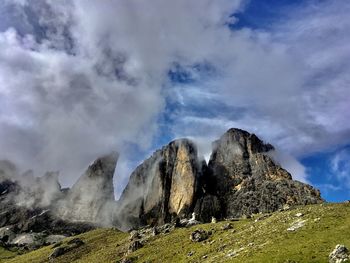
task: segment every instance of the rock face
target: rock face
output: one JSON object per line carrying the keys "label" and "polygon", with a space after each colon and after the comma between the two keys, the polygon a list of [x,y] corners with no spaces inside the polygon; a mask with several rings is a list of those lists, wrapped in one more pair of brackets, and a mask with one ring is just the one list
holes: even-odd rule
{"label": "rock face", "polygon": [[8,239],[1,241],[9,242],[17,235],[21,233],[35,233],[44,232],[48,234],[62,234],[71,235],[81,233],[93,229],[92,224],[82,223],[74,223],[63,220],[55,215],[52,211],[51,207],[40,207],[38,206],[30,207],[18,205],[17,198],[23,191],[21,186],[17,182],[9,181],[0,182],[0,187],[3,191],[0,195],[0,208],[1,214],[0,219],[1,239]]}
{"label": "rock face", "polygon": [[79,179],[68,192],[65,198],[59,201],[57,207],[58,215],[64,219],[71,221],[84,221],[98,224],[107,225],[111,224],[115,207],[113,181],[114,172],[118,158],[118,154],[114,152],[108,155],[99,158],[91,164],[85,173]]}
{"label": "rock face", "polygon": [[238,217],[244,215],[261,212],[265,213],[282,209],[285,204],[292,205],[302,205],[318,203],[323,201],[320,196],[320,192],[309,185],[297,181],[293,181],[291,175],[285,170],[273,161],[268,152],[274,149],[272,145],[263,143],[258,137],[245,131],[238,129],[230,129],[218,140],[213,145],[213,151],[208,165],[209,171],[209,176],[213,182],[210,191],[215,192],[220,201],[222,208],[222,216],[227,217]]}
{"label": "rock face", "polygon": [[[202,171],[202,163],[198,160],[196,148],[192,142],[186,139],[181,139],[172,142],[156,152],[139,166],[136,169],[132,174],[128,183],[119,201],[119,217],[117,221],[121,228],[126,229],[132,226],[142,224],[163,224],[170,221],[175,217],[184,217],[189,215],[193,210],[198,190],[198,179],[201,175]],[[129,225],[123,225],[123,222],[128,222]]]}
{"label": "rock face", "polygon": [[114,201],[113,177],[118,157],[117,152],[99,158],[92,164],[71,189],[63,190],[58,182],[58,173],[52,172],[36,179],[30,171],[25,173],[23,182],[18,182],[12,179],[19,176],[15,165],[8,161],[0,161],[0,227],[10,227],[14,234],[45,231],[51,234],[63,234],[68,235],[85,231],[92,228],[92,225],[117,226],[123,231],[143,225],[160,225],[187,218],[194,212],[199,222],[210,222],[212,217],[220,219],[247,215],[260,212],[272,212],[288,206],[311,204],[322,202],[319,191],[306,184],[292,180],[292,176],[269,156],[274,146],[264,143],[255,135],[239,129],[230,129],[218,140],[213,143],[213,150],[209,163],[199,160],[195,144],[187,139],[175,140],[156,152],[135,169],[118,202]]}
{"label": "rock face", "polygon": [[[70,190],[63,191],[58,181],[58,172],[52,172],[47,173],[42,177],[34,177],[30,171],[21,176],[19,176],[15,165],[8,161],[0,161],[0,209],[1,213],[0,220],[0,238],[2,242],[8,245],[26,245],[22,242],[28,243],[28,248],[40,246],[49,242],[45,239],[48,235],[57,234],[69,236],[88,231],[96,227],[97,224],[111,224],[116,203],[114,200],[113,177],[118,156],[115,152],[98,159],[89,167],[85,173]],[[31,241],[35,239],[35,243]],[[16,181],[17,178],[21,180]]]}

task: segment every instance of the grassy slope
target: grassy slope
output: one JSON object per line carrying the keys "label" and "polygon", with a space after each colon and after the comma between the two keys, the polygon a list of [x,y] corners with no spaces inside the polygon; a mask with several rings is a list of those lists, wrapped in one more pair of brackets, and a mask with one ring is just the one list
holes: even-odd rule
{"label": "grassy slope", "polygon": [[[242,220],[237,222],[233,222],[234,230],[221,230],[221,226],[227,222],[220,222],[216,224],[207,224],[193,227],[188,229],[184,228],[178,229],[168,234],[161,234],[151,239],[144,247],[129,255],[134,258],[136,262],[328,262],[328,255],[334,248],[336,244],[340,243],[350,247],[350,204],[325,204],[301,207],[288,211],[275,213],[270,217],[257,222],[252,219]],[[121,259],[128,244],[128,234],[109,229],[99,229],[80,235],[81,239],[85,241],[85,245],[58,258],[52,262],[117,262]],[[52,245],[2,262],[33,262],[38,263],[47,261],[48,256],[52,251]],[[197,228],[201,228],[214,231],[207,241],[194,243],[189,240],[190,233]],[[285,230],[298,218],[294,215],[299,212],[304,213],[302,220],[307,220],[305,226],[294,232],[289,232]],[[239,251],[237,255],[233,257],[227,256],[234,251]],[[191,251],[195,253],[190,257],[186,255]],[[206,254],[207,258],[203,259]]]}

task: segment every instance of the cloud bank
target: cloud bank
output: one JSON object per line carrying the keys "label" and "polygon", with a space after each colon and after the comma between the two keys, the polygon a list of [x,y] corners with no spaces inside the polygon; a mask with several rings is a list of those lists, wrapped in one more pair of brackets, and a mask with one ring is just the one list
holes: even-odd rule
{"label": "cloud bank", "polygon": [[0,8],[4,18],[0,26],[0,159],[14,160],[24,169],[33,168],[42,173],[47,170],[60,170],[62,184],[71,184],[95,157],[112,150],[121,151],[120,184],[129,174],[127,145],[134,144],[147,152],[157,145],[154,140],[164,127],[171,132],[171,137],[189,137],[197,140],[203,154],[208,156],[211,142],[230,127],[239,127],[255,133],[293,156],[288,163],[295,168],[297,179],[306,180],[307,174],[293,158],[349,142],[350,125],[344,112],[349,112],[350,40],[349,2],[345,0],[314,2],[301,6],[273,25],[256,29],[232,27],[237,21],[235,14],[243,11],[247,1],[217,0],[183,0],[175,1],[153,0],[149,2],[137,0],[123,1],[38,1],[2,1]]}

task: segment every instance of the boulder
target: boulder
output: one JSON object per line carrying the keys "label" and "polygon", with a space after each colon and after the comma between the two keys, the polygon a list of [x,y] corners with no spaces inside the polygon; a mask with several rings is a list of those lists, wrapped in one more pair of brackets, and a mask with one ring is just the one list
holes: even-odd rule
{"label": "boulder", "polygon": [[128,248],[128,253],[131,253],[143,247],[143,244],[138,240],[134,240],[136,241],[132,241]]}
{"label": "boulder", "polygon": [[193,231],[190,235],[190,240],[194,242],[200,242],[206,240],[208,238],[208,234],[205,230],[201,229],[200,229]]}
{"label": "boulder", "polygon": [[343,245],[337,244],[339,245],[336,245],[335,249],[330,253],[329,258],[329,263],[334,263],[349,262],[350,260],[349,250]]}
{"label": "boulder", "polygon": [[16,235],[12,226],[5,226],[0,228],[0,241],[4,243],[8,243],[12,242],[12,241],[16,236]]}

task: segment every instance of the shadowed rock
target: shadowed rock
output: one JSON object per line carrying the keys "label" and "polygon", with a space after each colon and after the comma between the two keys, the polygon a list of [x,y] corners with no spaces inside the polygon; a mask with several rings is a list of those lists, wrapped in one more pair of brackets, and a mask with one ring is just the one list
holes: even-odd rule
{"label": "shadowed rock", "polygon": [[66,220],[75,221],[85,221],[105,225],[110,225],[112,220],[115,204],[114,197],[113,178],[116,165],[118,158],[118,154],[114,152],[108,155],[99,158],[90,165],[87,170],[79,179],[68,192],[65,198],[59,202],[58,209],[58,215]]}
{"label": "shadowed rock", "polygon": [[223,216],[228,217],[238,217],[244,215],[261,212],[265,213],[282,209],[285,204],[292,205],[303,205],[323,202],[320,196],[320,192],[309,185],[297,181],[293,181],[291,175],[281,167],[268,155],[268,152],[274,149],[272,145],[263,143],[258,137],[245,131],[238,129],[230,129],[218,140],[213,145],[213,151],[208,165],[210,173],[211,179],[215,181],[215,188],[216,194],[220,199],[223,211]]}

